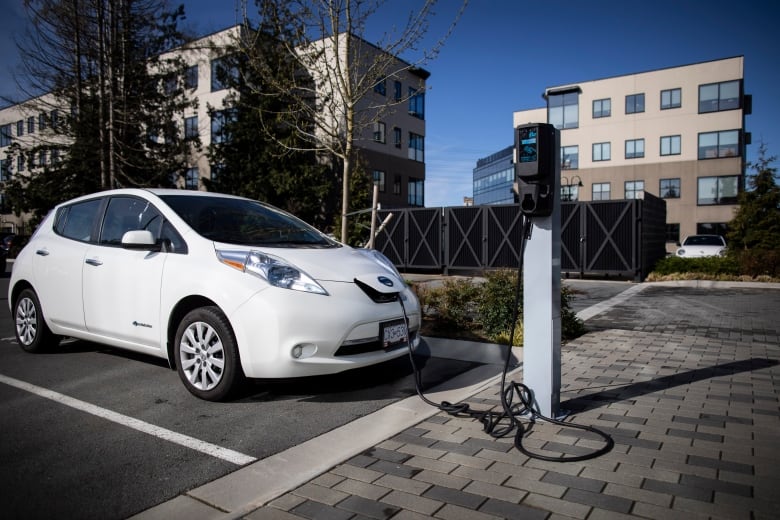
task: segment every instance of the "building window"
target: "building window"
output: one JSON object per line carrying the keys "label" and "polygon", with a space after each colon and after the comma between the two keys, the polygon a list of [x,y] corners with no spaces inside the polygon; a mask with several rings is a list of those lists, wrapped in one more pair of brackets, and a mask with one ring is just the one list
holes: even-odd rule
{"label": "building window", "polygon": [[198,123],[198,118],[199,117],[195,116],[185,118],[184,123],[184,135],[185,139],[190,139],[197,138],[199,134]]}
{"label": "building window", "polygon": [[394,178],[393,190],[393,194],[399,196],[401,195],[401,187],[402,179],[400,175],[395,175]]}
{"label": "building window", "polygon": [[374,86],[374,92],[375,92],[382,96],[386,96],[386,80],[387,79],[383,78]]}
{"label": "building window", "polygon": [[162,80],[163,90],[166,96],[172,96],[177,91],[178,85],[178,80],[177,76],[172,73],[168,73]]}
{"label": "building window", "polygon": [[399,127],[395,127],[393,128],[394,140],[394,145],[395,147],[400,149],[402,146],[402,131]]}
{"label": "building window", "polygon": [[199,72],[198,65],[194,65],[189,67],[185,70],[184,79],[184,87],[187,89],[196,89],[198,85],[198,76]]}
{"label": "building window", "polygon": [[578,144],[573,146],[569,146],[561,147],[561,169],[566,170],[571,170],[578,169]]}
{"label": "building window", "polygon": [[424,162],[424,136],[409,132],[408,158],[420,162]]}
{"label": "building window", "polygon": [[593,162],[602,161],[609,161],[611,158],[611,145],[608,141],[604,143],[594,143],[592,149]]}
{"label": "building window", "polygon": [[394,100],[397,101],[401,101],[402,99],[402,83],[398,80],[394,81]]}
{"label": "building window", "polygon": [[645,154],[644,147],[644,139],[636,139],[632,140],[625,140],[625,159],[639,158],[643,158]]}
{"label": "building window", "polygon": [[625,187],[625,199],[639,199],[643,198],[644,184],[644,180],[639,180],[637,181],[626,181],[624,185]]}
{"label": "building window", "polygon": [[699,113],[705,113],[736,109],[740,108],[740,96],[741,84],[740,80],[733,80],[719,83],[699,85]]}
{"label": "building window", "polygon": [[221,143],[229,141],[230,139],[229,131],[225,128],[226,124],[232,122],[235,116],[234,111],[230,110],[215,111],[211,117],[211,143]]}
{"label": "building window", "polygon": [[592,186],[592,200],[596,201],[599,200],[610,200],[610,183],[594,183]]}
{"label": "building window", "polygon": [[722,236],[726,236],[728,232],[728,223],[697,223],[697,234],[713,234]]}
{"label": "building window", "polygon": [[24,158],[22,154],[20,154],[17,158],[17,171],[19,172],[23,172],[25,168],[25,162]]}
{"label": "building window", "polygon": [[610,97],[605,99],[595,100],[593,102],[593,118],[611,117],[611,101]]}
{"label": "building window", "polygon": [[54,147],[51,151],[51,163],[54,164],[58,164],[60,161],[60,150]]}
{"label": "building window", "polygon": [[674,88],[676,89],[662,90],[661,93],[661,103],[660,108],[663,110],[677,108],[681,107],[681,88]]}
{"label": "building window", "polygon": [[679,243],[680,241],[680,223],[666,223],[666,242]]}
{"label": "building window", "polygon": [[739,130],[730,130],[717,132],[701,133],[698,136],[698,159],[705,159],[731,157],[739,156]]}
{"label": "building window", "polygon": [[671,178],[669,179],[661,179],[659,186],[659,194],[661,198],[680,198],[680,188],[681,184],[679,178]]}
{"label": "building window", "polygon": [[35,117],[31,116],[27,118],[27,134],[31,134],[35,132]]}
{"label": "building window", "polygon": [[5,147],[11,145],[11,136],[12,128],[11,124],[7,124],[0,127],[0,147]]}
{"label": "building window", "polygon": [[575,184],[571,184],[567,185],[561,185],[561,201],[566,202],[578,201],[578,190],[579,186]]}
{"label": "building window", "polygon": [[43,168],[46,164],[47,155],[45,150],[40,150],[38,156],[38,166]]}
{"label": "building window", "polygon": [[411,87],[409,89],[409,106],[408,110],[409,114],[420,119],[424,119],[424,94]]}
{"label": "building window", "polygon": [[16,124],[16,128],[17,136],[23,136],[24,134],[24,122],[23,120],[19,120]]}
{"label": "building window", "polygon": [[9,163],[7,159],[0,159],[0,182],[4,182],[10,179],[10,174]]}
{"label": "building window", "polygon": [[665,136],[661,137],[660,142],[660,156],[679,155],[681,152],[681,135],[674,135],[672,136]]}
{"label": "building window", "polygon": [[56,110],[52,110],[50,114],[50,126],[52,130],[56,130],[58,126],[59,121],[58,117],[58,111]]}
{"label": "building window", "polygon": [[38,125],[39,131],[41,131],[45,130],[47,126],[46,116],[47,115],[43,112],[39,114],[38,119]]}
{"label": "building window", "polygon": [[197,190],[199,182],[199,169],[196,167],[187,170],[185,177],[185,189],[192,190]]}
{"label": "building window", "polygon": [[384,122],[379,121],[374,123],[373,136],[373,140],[378,143],[385,144],[386,142],[386,126]]}
{"label": "building window", "polygon": [[568,92],[568,93],[548,95],[548,122],[559,129],[578,128],[579,96],[579,92]]}
{"label": "building window", "polygon": [[410,178],[408,182],[408,205],[416,207],[424,207],[424,181],[420,179],[416,179]]}
{"label": "building window", "polygon": [[644,93],[640,93],[626,96],[625,109],[625,114],[640,113],[645,112],[645,97]]}
{"label": "building window", "polygon": [[373,170],[373,181],[378,187],[379,192],[385,193],[386,189],[386,179],[385,172],[380,170]]}
{"label": "building window", "polygon": [[739,191],[739,175],[732,176],[712,177],[698,177],[697,205],[731,205],[736,204]]}
{"label": "building window", "polygon": [[238,71],[236,67],[230,63],[231,57],[227,56],[226,57],[218,58],[211,61],[211,92],[228,88],[238,80]]}

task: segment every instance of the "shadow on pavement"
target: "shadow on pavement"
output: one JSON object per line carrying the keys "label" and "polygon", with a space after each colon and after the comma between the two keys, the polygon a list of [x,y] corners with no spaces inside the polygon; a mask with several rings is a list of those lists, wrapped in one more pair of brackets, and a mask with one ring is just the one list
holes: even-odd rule
{"label": "shadow on pavement", "polygon": [[732,375],[743,372],[748,372],[776,366],[780,364],[779,360],[752,358],[749,359],[722,364],[711,367],[701,368],[661,377],[647,381],[639,382],[573,398],[563,402],[560,406],[572,412],[582,412],[607,406],[612,403],[625,401],[652,393],[716,377]]}

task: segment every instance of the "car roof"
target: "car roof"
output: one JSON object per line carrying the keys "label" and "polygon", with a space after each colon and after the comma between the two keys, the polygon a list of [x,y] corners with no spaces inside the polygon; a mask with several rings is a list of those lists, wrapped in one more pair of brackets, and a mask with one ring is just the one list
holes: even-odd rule
{"label": "car roof", "polygon": [[137,196],[147,196],[151,194],[159,197],[167,195],[171,195],[193,197],[212,197],[227,198],[249,200],[244,197],[214,192],[187,190],[168,188],[120,188],[116,189],[95,192],[64,201],[58,204],[58,206],[80,201],[103,197],[112,196],[130,195]]}

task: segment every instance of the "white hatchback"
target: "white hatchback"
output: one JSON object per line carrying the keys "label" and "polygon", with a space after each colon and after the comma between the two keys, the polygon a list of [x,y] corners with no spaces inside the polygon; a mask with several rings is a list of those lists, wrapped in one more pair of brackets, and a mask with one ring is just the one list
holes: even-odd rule
{"label": "white hatchback", "polygon": [[166,358],[191,393],[206,400],[224,400],[244,378],[281,378],[329,374],[382,362],[404,355],[409,340],[414,347],[419,340],[420,306],[415,296],[388,259],[376,251],[348,247],[333,240],[293,216],[267,204],[239,197],[186,190],[126,189],[96,193],[60,204],[46,217],[14,263],[8,294],[18,342],[24,350],[34,352],[54,347],[64,335]]}

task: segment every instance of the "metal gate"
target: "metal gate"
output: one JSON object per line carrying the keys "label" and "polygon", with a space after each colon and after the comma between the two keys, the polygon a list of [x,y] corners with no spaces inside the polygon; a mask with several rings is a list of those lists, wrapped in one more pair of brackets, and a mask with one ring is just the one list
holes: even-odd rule
{"label": "metal gate", "polygon": [[[519,261],[523,219],[518,204],[464,207],[382,210],[379,217],[382,221],[390,212],[395,216],[376,238],[375,247],[386,255],[402,271],[426,270],[447,273],[451,271],[477,271],[485,269],[516,267]],[[561,272],[568,274],[590,275],[597,274],[644,279],[658,259],[665,256],[665,201],[646,193],[644,199],[561,203]]]}

